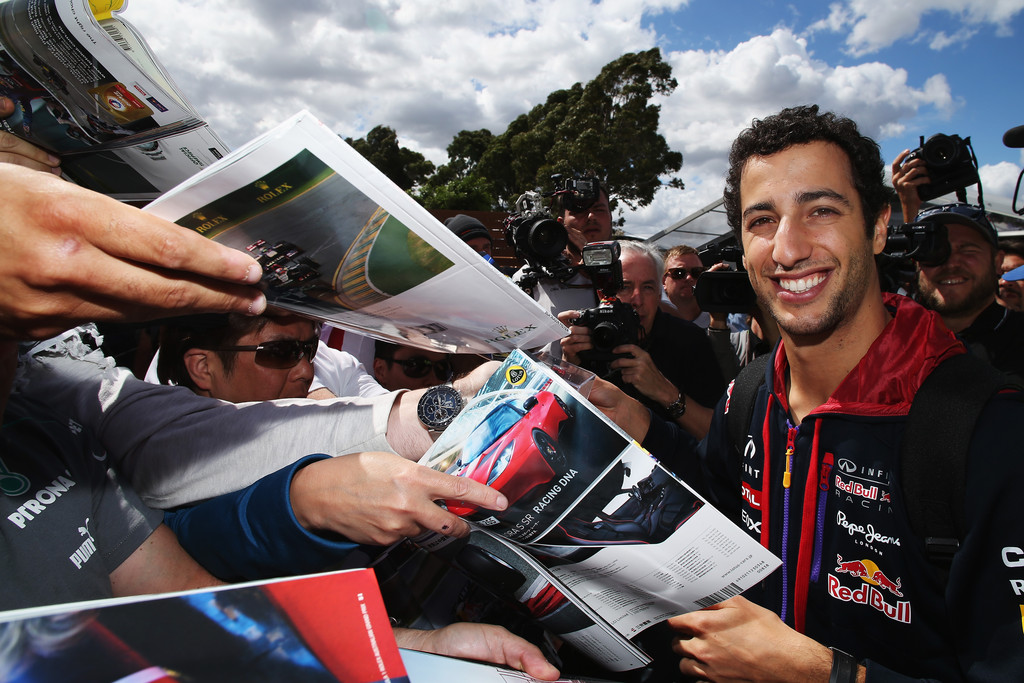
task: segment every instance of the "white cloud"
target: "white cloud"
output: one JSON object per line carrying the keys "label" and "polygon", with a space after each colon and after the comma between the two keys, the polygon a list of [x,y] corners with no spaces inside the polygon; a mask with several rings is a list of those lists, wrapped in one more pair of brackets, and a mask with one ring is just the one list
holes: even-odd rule
{"label": "white cloud", "polygon": [[[952,45],[964,42],[974,35],[981,26],[992,27],[1002,38],[1010,35],[1009,20],[1024,9],[1024,0],[904,0],[900,3],[889,0],[844,0],[844,2],[830,5],[828,16],[808,27],[809,32],[826,31],[847,34],[846,45],[850,55],[861,56],[875,52],[906,38],[923,37],[933,50],[940,50]],[[919,36],[923,16],[937,11],[953,15],[955,21],[964,24],[960,30],[951,35],[938,31]]]}
{"label": "white cloud", "polygon": [[[341,135],[359,137],[379,123],[395,128],[403,145],[418,150],[437,164],[446,161],[445,148],[459,130],[486,128],[497,134],[514,118],[544,100],[551,91],[592,79],[605,64],[625,53],[655,47],[662,38],[650,29],[644,15],[681,8],[687,0],[452,0],[442,3],[419,0],[305,0],[284,12],[272,0],[179,0],[132,3],[125,15],[148,39],[179,85],[230,146],[237,146],[305,107]],[[662,131],[671,147],[683,152],[685,191],[662,189],[652,205],[627,215],[627,231],[643,235],[654,233],[720,196],[730,141],[753,119],[793,105],[815,102],[856,119],[866,133],[881,139],[897,134],[924,108],[947,114],[957,106],[944,77],[936,74],[919,89],[907,83],[907,71],[877,62],[837,67],[815,58],[803,38],[789,29],[778,29],[727,49],[682,51],[664,54],[680,84],[673,95],[662,100]],[[868,0],[856,0],[832,7],[836,26],[849,24]]]}
{"label": "white cloud", "polygon": [[920,90],[908,85],[906,71],[875,62],[849,67],[834,67],[810,56],[805,40],[786,29],[777,29],[767,36],[758,36],[726,52],[686,51],[666,55],[680,84],[675,93],[662,104],[662,130],[671,148],[683,150],[685,193],[666,189],[658,193],[652,205],[627,216],[628,231],[645,235],[659,231],[721,196],[731,142],[753,120],[789,106],[815,103],[854,119],[864,133],[880,141],[903,133],[903,121],[913,118],[922,107],[945,111],[954,105],[947,81],[941,75],[930,78]]}
{"label": "white cloud", "polygon": [[[1005,198],[1007,205],[1013,196],[1018,177],[1022,168],[1009,162],[1001,162],[993,165],[984,165],[979,168],[979,172],[986,201],[988,203],[989,198]],[[1018,204],[1022,203],[1023,198],[1018,198]]]}
{"label": "white cloud", "polygon": [[458,130],[484,127],[500,132],[512,118],[542,101],[551,91],[594,78],[603,65],[622,54],[654,46],[657,37],[641,25],[643,11],[684,6],[685,0],[649,1],[642,4],[618,0],[592,4],[587,0],[452,0],[443,3],[425,2],[322,0],[316,3],[296,3],[286,12],[267,0],[242,4],[228,0],[181,0],[132,4],[125,14],[150,40],[161,59],[229,144],[236,145],[305,106],[342,135],[358,137],[380,122],[397,129],[404,144],[412,143],[435,161],[445,161],[444,148]]}

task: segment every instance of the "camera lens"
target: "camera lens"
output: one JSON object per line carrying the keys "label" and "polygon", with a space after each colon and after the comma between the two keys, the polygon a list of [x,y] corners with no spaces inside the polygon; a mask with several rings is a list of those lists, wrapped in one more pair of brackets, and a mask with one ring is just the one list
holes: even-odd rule
{"label": "camera lens", "polygon": [[528,229],[526,241],[530,250],[539,257],[543,259],[551,259],[557,257],[565,247],[567,242],[567,234],[564,227],[553,219],[545,218],[532,223]]}
{"label": "camera lens", "polygon": [[959,152],[959,144],[952,137],[942,134],[938,134],[931,137],[924,146],[923,151],[923,156],[926,164],[930,169],[945,167],[958,158]]}
{"label": "camera lens", "polygon": [[601,322],[591,330],[591,342],[596,350],[605,352],[610,351],[614,348],[619,345],[619,341],[622,336],[619,329],[614,323]]}

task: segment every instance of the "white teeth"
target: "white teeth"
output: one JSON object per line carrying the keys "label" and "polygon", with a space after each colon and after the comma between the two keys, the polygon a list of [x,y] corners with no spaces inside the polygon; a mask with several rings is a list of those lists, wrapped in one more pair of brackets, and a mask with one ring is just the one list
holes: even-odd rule
{"label": "white teeth", "polygon": [[825,273],[818,273],[807,277],[798,279],[780,279],[779,283],[782,288],[793,293],[801,293],[806,291],[821,283],[825,278]]}
{"label": "white teeth", "polygon": [[940,284],[945,285],[949,285],[960,284],[966,281],[962,278],[951,278],[945,279],[940,281]]}

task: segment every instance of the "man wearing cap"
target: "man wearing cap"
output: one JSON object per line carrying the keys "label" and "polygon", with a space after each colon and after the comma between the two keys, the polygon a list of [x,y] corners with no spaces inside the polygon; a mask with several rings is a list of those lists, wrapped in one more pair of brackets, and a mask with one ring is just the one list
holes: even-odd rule
{"label": "man wearing cap", "polygon": [[998,369],[1024,379],[1024,313],[1007,309],[997,303],[999,268],[1003,254],[998,248],[997,233],[982,209],[968,204],[956,203],[926,210],[917,216],[917,222],[933,222],[945,225],[951,249],[950,257],[939,266],[918,266],[918,300],[926,307],[939,313],[946,325],[966,342],[971,352],[985,359]]}
{"label": "man wearing cap", "polygon": [[489,232],[482,222],[470,216],[463,214],[459,214],[445,220],[445,225],[457,236],[487,260],[493,263],[493,259],[490,258],[492,250],[492,239]]}

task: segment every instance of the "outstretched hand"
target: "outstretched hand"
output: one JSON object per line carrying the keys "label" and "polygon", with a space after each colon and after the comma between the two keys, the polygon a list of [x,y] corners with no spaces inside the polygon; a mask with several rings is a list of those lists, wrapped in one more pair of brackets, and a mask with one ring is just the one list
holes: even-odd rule
{"label": "outstretched hand", "polygon": [[5,245],[0,254],[0,339],[42,339],[86,321],[133,321],[184,313],[213,312],[263,313],[267,303],[263,294],[254,286],[262,277],[262,269],[249,255],[213,242],[192,231],[47,174],[30,171],[13,164],[0,164],[0,231]]}
{"label": "outstretched hand", "polygon": [[445,474],[388,452],[361,452],[313,462],[299,470],[293,478],[290,491],[292,509],[300,525],[311,530],[332,531],[358,543],[388,545],[406,537],[414,537],[428,531],[459,537],[467,535],[471,529],[466,521],[433,502],[440,499],[459,500],[492,510],[505,510],[508,500],[496,490],[470,479]]}
{"label": "outstretched hand", "polygon": [[784,624],[776,614],[741,597],[735,597],[712,607],[671,618],[667,623],[679,634],[672,642],[672,650],[682,656],[679,667],[683,674],[699,679],[718,682],[729,681],[758,681],[829,680],[832,653],[824,646]]}
{"label": "outstretched hand", "polygon": [[552,681],[558,679],[559,671],[546,660],[539,648],[499,626],[473,623],[456,623],[440,629],[430,631],[407,629],[395,629],[395,635],[400,647],[438,654],[487,662],[520,670],[537,679]]}
{"label": "outstretched hand", "polygon": [[608,381],[596,378],[587,397],[591,403],[638,442],[642,442],[650,426],[651,419],[650,411],[639,402],[626,394],[620,389]]}

